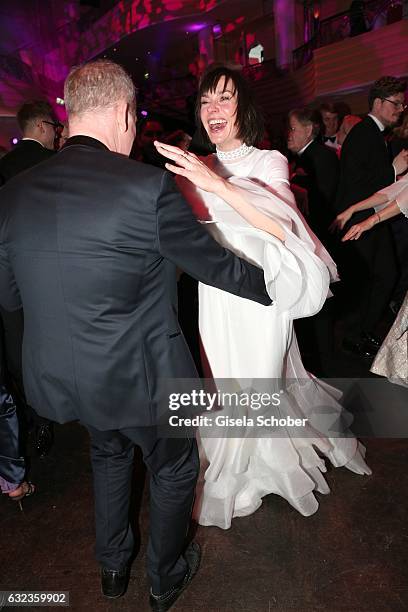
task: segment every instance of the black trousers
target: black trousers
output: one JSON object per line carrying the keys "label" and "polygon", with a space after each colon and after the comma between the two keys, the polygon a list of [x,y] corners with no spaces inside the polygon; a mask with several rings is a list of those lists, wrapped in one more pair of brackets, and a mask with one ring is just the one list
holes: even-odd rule
{"label": "black trousers", "polygon": [[156,427],[144,427],[115,431],[100,431],[86,425],[91,437],[91,457],[94,481],[96,532],[96,558],[105,568],[119,570],[127,565],[133,552],[134,541],[129,519],[129,511],[134,445],[141,446],[144,461],[150,473],[150,534],[147,553],[147,570],[154,595],[164,593],[184,577],[188,567],[183,555],[186,537],[190,521],[196,483],[199,470],[199,461],[196,440],[158,438]]}
{"label": "black trousers", "polygon": [[17,391],[20,399],[24,400],[24,393],[22,371],[22,349],[24,322],[22,309],[11,312],[6,311],[0,307],[0,326],[1,342],[3,346],[2,354],[4,370],[7,371],[13,385]]}
{"label": "black trousers", "polygon": [[343,303],[345,307],[351,314],[346,334],[350,337],[358,337],[363,333],[376,333],[378,324],[391,297],[397,278],[397,266],[392,238],[388,224],[381,224],[364,233],[361,238],[355,241],[349,241],[339,246],[338,253],[341,259],[340,266],[340,275],[344,286]]}
{"label": "black trousers", "polygon": [[321,310],[317,314],[313,316],[295,320],[294,325],[303,362],[307,370],[320,377],[328,377],[332,375],[332,364],[334,349],[334,319],[332,311],[332,307],[334,298],[330,297],[326,301]]}

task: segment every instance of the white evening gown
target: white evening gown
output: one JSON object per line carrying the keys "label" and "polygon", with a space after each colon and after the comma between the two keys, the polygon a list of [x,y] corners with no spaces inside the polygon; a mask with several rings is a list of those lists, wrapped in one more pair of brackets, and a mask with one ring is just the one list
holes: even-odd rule
{"label": "white evening gown", "polygon": [[[402,385],[408,387],[408,291],[395,321],[383,343],[371,367],[372,372],[386,377],[393,383]],[[386,204],[375,207],[376,211],[380,210],[387,206],[391,201],[396,200],[402,214],[408,219],[408,178],[399,181],[380,191],[380,192],[388,197]]]}
{"label": "white evening gown", "polygon": [[[213,222],[206,226],[218,242],[248,260],[263,268],[268,292],[275,303],[267,307],[203,284],[199,284],[199,323],[202,346],[214,379],[235,379],[237,386],[252,379],[251,388],[257,390],[256,379],[271,379],[271,393],[276,379],[299,379],[299,384],[292,388],[291,402],[280,408],[280,414],[310,416],[312,408],[324,403],[340,414],[339,392],[306,372],[302,363],[293,327],[293,319],[313,315],[321,309],[328,294],[330,278],[336,278],[336,267],[327,252],[305,223],[297,209],[289,187],[287,160],[279,152],[254,150],[243,158],[228,163],[219,161],[215,155],[205,159],[210,167],[244,191],[252,204],[281,223],[287,232],[284,243],[267,233],[254,228],[222,200],[211,194],[192,189],[182,182],[180,186],[191,203],[197,215]],[[306,438],[281,437],[212,438],[199,436],[202,469],[194,515],[200,524],[229,528],[233,517],[249,515],[261,505],[263,496],[272,493],[279,494],[305,516],[313,514],[319,506],[313,492],[329,493],[329,488],[322,474],[326,469],[322,455],[328,457],[334,466],[346,466],[358,473],[371,473],[363,458],[365,448],[353,437],[329,439],[311,425]]]}

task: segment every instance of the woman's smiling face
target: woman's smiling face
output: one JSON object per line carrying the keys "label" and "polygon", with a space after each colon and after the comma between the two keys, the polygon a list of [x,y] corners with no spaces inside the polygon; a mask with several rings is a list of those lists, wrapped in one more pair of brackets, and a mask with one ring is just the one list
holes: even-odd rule
{"label": "woman's smiling face", "polygon": [[237,97],[234,86],[230,79],[227,83],[224,75],[219,79],[215,91],[207,91],[201,96],[200,105],[200,114],[201,120],[210,140],[218,149],[226,151],[233,150],[240,146],[242,142],[237,136],[238,128],[236,124],[237,106]]}

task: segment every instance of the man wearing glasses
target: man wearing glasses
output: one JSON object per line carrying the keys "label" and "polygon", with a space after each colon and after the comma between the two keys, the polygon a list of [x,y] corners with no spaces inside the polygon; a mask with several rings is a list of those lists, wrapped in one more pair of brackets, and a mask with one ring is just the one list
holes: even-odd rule
{"label": "man wearing glasses", "polygon": [[[384,136],[385,129],[395,125],[406,107],[405,100],[406,81],[388,75],[376,81],[368,92],[369,114],[350,131],[343,144],[340,162],[340,180],[336,202],[336,207],[339,213],[394,182],[397,176],[407,169],[408,151],[404,150],[392,161]],[[396,279],[396,265],[390,229],[387,224],[381,224],[358,241],[342,243],[339,249],[339,255],[343,269],[341,275],[345,292],[344,308],[351,313],[343,345],[345,349],[363,357],[370,358],[375,355],[380,345],[380,339],[377,335],[377,326],[389,301]],[[343,231],[374,213],[373,209],[353,214]]]}
{"label": "man wearing glasses", "polygon": [[[22,138],[15,147],[0,160],[0,186],[18,174],[47,159],[54,155],[54,141],[58,124],[55,119],[52,107],[48,102],[41,100],[23,103],[17,114],[17,121],[22,134]],[[17,392],[21,404],[25,405],[22,371],[22,351],[23,317],[22,310],[7,312],[0,308],[0,343],[3,347],[7,375],[10,388]],[[39,416],[30,408],[26,407],[25,414],[28,427],[35,426],[35,445],[38,455],[45,456],[49,451],[53,441],[53,431],[51,422]],[[1,189],[0,191],[0,207],[1,205]]]}
{"label": "man wearing glasses", "polygon": [[17,114],[17,121],[22,134],[22,138],[16,146],[6,155],[0,161],[0,185],[6,182],[14,176],[27,169],[48,158],[54,154],[54,144],[56,129],[59,124],[55,120],[51,105],[45,101],[39,100],[37,101],[27,102],[22,105]]}

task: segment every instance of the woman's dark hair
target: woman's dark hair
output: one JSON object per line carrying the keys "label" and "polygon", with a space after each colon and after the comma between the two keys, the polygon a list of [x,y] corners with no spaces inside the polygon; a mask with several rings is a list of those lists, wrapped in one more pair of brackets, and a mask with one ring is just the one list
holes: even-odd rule
{"label": "woman's dark hair", "polygon": [[200,136],[204,143],[210,144],[210,140],[202,123],[200,116],[202,95],[203,96],[209,92],[215,92],[221,78],[225,76],[224,87],[224,91],[227,87],[228,83],[232,83],[233,87],[233,91],[237,98],[236,124],[238,129],[237,137],[248,146],[254,145],[262,139],[264,131],[264,123],[263,116],[254,99],[252,90],[249,84],[238,69],[228,67],[221,65],[214,65],[209,67],[202,77],[199,85],[196,108],[196,115],[198,128]]}

